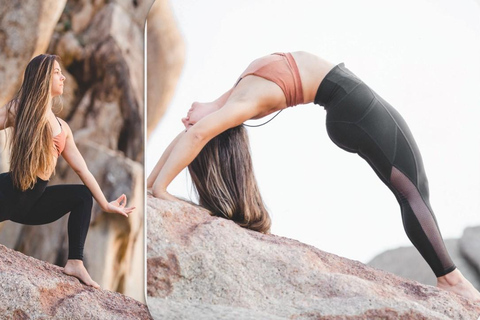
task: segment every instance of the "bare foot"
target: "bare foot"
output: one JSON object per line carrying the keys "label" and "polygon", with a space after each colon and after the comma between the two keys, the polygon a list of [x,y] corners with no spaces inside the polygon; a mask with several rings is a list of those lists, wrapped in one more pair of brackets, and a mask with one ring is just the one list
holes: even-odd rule
{"label": "bare foot", "polygon": [[437,287],[445,290],[453,292],[475,302],[480,302],[480,293],[475,288],[462,274],[458,269],[456,269],[444,276],[437,278]]}
{"label": "bare foot", "polygon": [[91,286],[97,289],[101,287],[91,278],[83,264],[83,260],[77,260],[69,259],[66,264],[63,272],[68,275],[73,276],[77,278],[86,285]]}

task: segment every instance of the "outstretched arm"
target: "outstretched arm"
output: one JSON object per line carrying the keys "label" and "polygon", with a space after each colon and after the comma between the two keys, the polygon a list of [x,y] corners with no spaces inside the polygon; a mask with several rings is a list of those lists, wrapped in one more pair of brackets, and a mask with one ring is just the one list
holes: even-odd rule
{"label": "outstretched arm", "polygon": [[[174,148],[177,143],[185,133],[183,130],[170,144],[164,152],[147,179],[147,188],[152,188],[155,181],[163,167],[165,163],[169,157],[171,152]],[[216,99],[214,103],[224,106],[231,94],[234,88],[231,88],[226,92],[218,98]]]}
{"label": "outstretched arm", "polygon": [[170,195],[167,191],[167,187],[178,174],[192,162],[202,149],[212,138],[228,129],[239,125],[256,115],[258,112],[255,105],[251,103],[245,103],[237,101],[228,103],[218,110],[206,116],[199,121],[187,131],[177,137],[178,139],[172,147],[167,157],[164,158],[164,162],[159,165],[161,167],[153,183],[152,188],[153,195],[158,198],[169,200],[176,200],[176,198]]}
{"label": "outstretched arm", "polygon": [[113,213],[117,213],[127,217],[135,208],[133,207],[125,207],[127,200],[126,196],[122,195],[117,199],[111,202],[107,201],[98,183],[89,170],[82,155],[80,153],[74,141],[72,132],[67,123],[62,120],[63,129],[66,130],[67,138],[65,148],[62,154],[63,157],[74,171],[75,171],[83,182],[88,188],[103,211]]}
{"label": "outstretched arm", "polygon": [[152,188],[155,181],[159,173],[163,167],[163,166],[170,155],[171,151],[172,151],[176,144],[185,133],[184,129],[170,144],[165,150],[155,166],[150,174],[147,179],[147,188]]}

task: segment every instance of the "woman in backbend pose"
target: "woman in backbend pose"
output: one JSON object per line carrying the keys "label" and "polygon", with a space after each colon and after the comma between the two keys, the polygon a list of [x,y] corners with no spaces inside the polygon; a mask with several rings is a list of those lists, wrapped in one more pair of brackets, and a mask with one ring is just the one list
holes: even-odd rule
{"label": "woman in backbend pose", "polygon": [[[10,171],[0,174],[0,221],[9,220],[26,225],[38,225],[53,222],[69,212],[68,228],[69,250],[68,260],[64,269],[64,273],[76,277],[86,284],[98,288],[100,287],[89,275],[83,264],[83,249],[89,227],[92,207],[92,195],[99,204],[103,211],[128,216],[134,208],[125,208],[126,196],[122,195],[116,201],[108,202],[95,179],[88,169],[86,164],[75,144],[71,129],[65,121],[56,117],[52,110],[52,100],[62,94],[65,78],[58,62],[58,57],[53,55],[39,55],[31,60],[26,68],[22,85],[15,97],[0,109],[0,129],[14,127],[10,143],[11,148]],[[47,186],[49,179],[54,172],[57,160],[61,154],[85,184]]]}
{"label": "woman in backbend pose", "polygon": [[188,165],[201,204],[214,214],[231,219],[245,227],[262,232],[269,232],[270,220],[264,206],[253,175],[246,137],[242,123],[250,119],[257,119],[288,107],[312,102],[325,107],[327,131],[333,142],[346,151],[357,153],[368,162],[378,176],[394,193],[401,207],[403,222],[407,235],[428,263],[437,277],[437,286],[464,296],[470,299],[480,301],[480,294],[463,276],[453,263],[446,249],[429,202],[429,194],[427,180],[418,148],[407,125],[399,113],[342,64],[336,66],[314,55],[304,52],[272,54],[253,61],[242,74],[234,87],[214,101],[207,103],[194,102],[183,121],[186,130],[178,135],[165,151],[148,178],[147,185],[156,197],[168,200],[177,200],[167,192],[167,186]]}

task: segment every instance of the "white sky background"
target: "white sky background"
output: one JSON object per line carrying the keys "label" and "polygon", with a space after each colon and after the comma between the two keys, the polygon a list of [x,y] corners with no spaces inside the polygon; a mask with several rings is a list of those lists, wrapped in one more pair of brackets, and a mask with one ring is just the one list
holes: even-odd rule
{"label": "white sky background", "polygon": [[[166,114],[147,143],[146,175],[148,175],[168,144],[184,128],[179,119],[184,116],[193,101],[212,101],[229,89],[252,60],[271,53],[304,50],[321,56],[334,63],[342,62],[396,108],[407,121],[421,150],[430,185],[431,203],[445,238],[459,237],[466,226],[480,225],[480,18],[480,6],[473,0],[412,0],[396,1],[374,0],[294,0],[180,0],[171,3],[186,44],[186,63],[174,98]],[[287,109],[269,124],[259,128],[249,128],[252,153],[257,180],[273,221],[272,233],[295,239],[331,253],[366,262],[384,250],[410,244],[402,225],[399,206],[395,198],[364,160],[335,146],[328,138],[325,127],[325,112],[323,107],[310,104]],[[196,199],[185,170],[170,185],[169,192],[177,196]],[[258,124],[264,121],[256,120],[249,123]]]}

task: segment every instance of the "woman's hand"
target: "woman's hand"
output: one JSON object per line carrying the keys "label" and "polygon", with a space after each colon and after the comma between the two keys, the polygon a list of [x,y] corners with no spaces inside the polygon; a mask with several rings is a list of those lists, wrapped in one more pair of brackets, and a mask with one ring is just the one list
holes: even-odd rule
{"label": "woman's hand", "polygon": [[106,212],[120,214],[126,216],[124,217],[128,217],[131,212],[136,208],[134,207],[125,207],[127,200],[126,194],[122,194],[120,197],[115,200],[108,203],[106,208],[102,209]]}
{"label": "woman's hand", "polygon": [[151,192],[154,197],[157,198],[164,200],[171,201],[181,201],[181,200],[174,196],[170,194],[165,190],[159,191],[154,191],[152,188]]}

